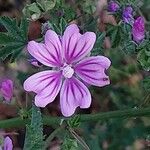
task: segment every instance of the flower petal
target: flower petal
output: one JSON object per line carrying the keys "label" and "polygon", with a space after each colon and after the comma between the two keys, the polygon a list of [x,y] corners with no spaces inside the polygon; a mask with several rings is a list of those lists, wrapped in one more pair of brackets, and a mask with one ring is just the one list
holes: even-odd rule
{"label": "flower petal", "polygon": [[62,87],[60,94],[60,103],[62,114],[67,117],[71,116],[75,111],[75,110],[79,105],[80,107],[81,108],[89,108],[91,104],[91,95],[87,87],[80,81],[77,78],[73,77],[69,79],[67,79],[65,80]]}
{"label": "flower petal", "polygon": [[61,74],[60,72],[52,71],[44,71],[33,75],[27,79],[24,83],[24,89],[27,91],[32,91],[38,94],[36,95],[35,99],[35,105],[39,107],[45,107],[47,104],[52,102],[55,98],[59,92],[62,84]]}
{"label": "flower petal", "polygon": [[49,70],[47,71],[43,71],[35,74],[29,77],[24,83],[24,89],[27,91],[32,91],[36,93],[38,93],[42,92],[43,89],[46,89],[44,88],[48,86],[46,85],[49,85],[52,81],[56,79],[57,81],[57,78],[61,79],[61,73],[56,71]]}
{"label": "flower petal", "polygon": [[35,105],[38,107],[44,107],[48,104],[50,103],[55,99],[59,92],[62,84],[62,80],[58,77],[53,81],[52,80],[51,84],[44,89],[43,90],[43,91],[35,96]]}
{"label": "flower petal", "polygon": [[78,41],[77,45],[75,49],[70,57],[71,57],[73,62],[76,62],[80,60],[86,56],[92,49],[94,45],[96,40],[96,36],[94,32],[86,32],[86,33],[82,35]]}
{"label": "flower petal", "polygon": [[48,30],[45,35],[45,44],[47,49],[55,61],[61,66],[62,64],[62,48],[60,40],[58,36],[54,31],[50,30]]}
{"label": "flower petal", "polygon": [[70,60],[69,59],[72,52],[76,46],[77,42],[81,35],[79,32],[79,29],[77,25],[76,24],[72,24],[70,25],[66,28],[66,29],[62,38],[62,44],[64,53],[64,57],[67,63],[69,63]]}
{"label": "flower petal", "polygon": [[101,56],[96,56],[94,57],[95,56],[87,58],[86,58],[78,63],[75,67],[75,72],[81,79],[89,84],[101,87],[106,85],[110,84],[109,78],[105,73],[105,69],[108,69],[111,63],[109,59],[107,57]]}
{"label": "flower petal", "polygon": [[79,29],[78,29],[77,25],[73,24],[73,25],[68,26],[65,32],[64,31],[63,41],[62,43],[64,51],[64,55],[65,59],[68,64],[79,61],[81,59],[87,55],[90,52],[94,45],[96,38],[96,37],[95,33],[91,32],[86,32],[86,33],[82,35],[79,33]]}
{"label": "flower petal", "polygon": [[55,57],[52,53],[45,45],[46,44],[40,43],[38,43],[34,41],[30,41],[28,44],[27,48],[30,54],[36,59],[43,64],[50,67],[60,66],[59,61],[58,63]]}

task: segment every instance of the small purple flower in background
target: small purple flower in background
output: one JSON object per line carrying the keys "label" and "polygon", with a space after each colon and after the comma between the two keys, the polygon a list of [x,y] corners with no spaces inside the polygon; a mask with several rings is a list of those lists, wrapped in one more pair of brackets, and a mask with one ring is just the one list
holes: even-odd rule
{"label": "small purple flower in background", "polygon": [[11,102],[10,101],[13,96],[13,81],[9,79],[4,79],[6,80],[2,80],[0,84],[0,93],[4,98],[7,102]]}
{"label": "small purple flower in background", "polygon": [[13,144],[11,139],[7,136],[4,140],[4,150],[13,150]]}
{"label": "small purple flower in background", "polygon": [[124,22],[129,24],[133,24],[134,20],[133,15],[133,8],[130,6],[128,6],[124,8],[123,13],[122,15],[123,19]]}
{"label": "small purple flower in background", "polygon": [[132,32],[133,40],[138,43],[142,41],[145,37],[145,25],[143,17],[138,17],[134,22],[132,28]]}
{"label": "small purple flower in background", "polygon": [[34,41],[30,41],[27,48],[30,54],[40,62],[45,65],[54,69],[48,70],[37,73],[28,78],[24,83],[24,89],[27,91],[32,91],[36,93],[35,100],[35,105],[39,107],[44,107],[53,101],[60,91],[60,105],[62,114],[67,117],[72,115],[75,111],[77,107],[84,108],[89,108],[91,104],[91,95],[88,89],[84,83],[101,87],[110,84],[109,77],[105,74],[105,70],[108,69],[111,63],[109,59],[103,56],[95,56],[88,57],[88,55],[92,49],[96,40],[96,35],[92,32],[87,32],[82,35],[79,33],[79,29],[76,24],[72,24],[67,27],[63,35],[60,40],[59,36],[52,30],[48,30],[46,33],[44,43],[38,43]]}
{"label": "small purple flower in background", "polygon": [[119,7],[120,8],[119,4],[115,1],[110,1],[108,4],[108,11],[110,12],[114,12],[118,11]]}

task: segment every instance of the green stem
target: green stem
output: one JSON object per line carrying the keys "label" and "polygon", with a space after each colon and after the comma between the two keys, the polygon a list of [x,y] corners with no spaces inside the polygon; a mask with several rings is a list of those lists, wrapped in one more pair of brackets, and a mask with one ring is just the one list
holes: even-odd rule
{"label": "green stem", "polygon": [[[115,118],[126,118],[135,117],[150,116],[150,107],[146,108],[135,108],[123,110],[113,111],[97,113],[98,114],[87,114],[81,115],[80,120],[81,122],[96,121],[101,120],[105,120]],[[15,118],[5,120],[1,120],[0,123],[0,128],[11,128],[20,127],[24,127],[28,121],[28,119],[24,120],[23,120],[19,117]],[[43,121],[44,125],[51,125],[55,124],[58,125],[60,124],[62,119],[67,120],[70,118],[58,117],[43,116]]]}
{"label": "green stem", "polygon": [[1,120],[0,123],[0,129],[4,128],[2,129],[9,128],[18,128],[23,127],[27,124],[28,120],[28,119],[25,120],[24,118],[24,120],[19,117],[15,117],[17,118],[13,118],[5,120]]}

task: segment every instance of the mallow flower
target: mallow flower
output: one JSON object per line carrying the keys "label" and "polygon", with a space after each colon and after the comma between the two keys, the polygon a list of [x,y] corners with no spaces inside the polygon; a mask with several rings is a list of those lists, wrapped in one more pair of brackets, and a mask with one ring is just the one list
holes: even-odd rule
{"label": "mallow flower", "polygon": [[10,101],[13,96],[13,81],[9,79],[5,79],[1,81],[0,86],[0,94],[3,96],[1,97],[5,97],[4,98],[7,102],[11,102]]}
{"label": "mallow flower", "polygon": [[76,24],[70,24],[66,29],[62,37],[58,36],[54,31],[48,30],[45,35],[44,43],[38,43],[34,41],[29,41],[27,48],[30,54],[40,62],[44,65],[53,68],[48,70],[37,73],[28,78],[24,83],[24,89],[27,91],[32,91],[36,93],[35,100],[35,105],[39,107],[44,107],[53,101],[60,91],[60,105],[62,114],[67,117],[72,115],[75,111],[77,107],[84,108],[89,108],[91,104],[91,95],[86,85],[94,85],[100,87],[110,84],[109,77],[105,74],[105,70],[108,69],[111,63],[109,59],[103,56],[93,56],[89,57],[90,52],[92,49],[96,40],[96,35],[92,32],[87,32],[83,34],[83,35],[79,33],[79,29]]}
{"label": "mallow flower", "polygon": [[136,18],[132,27],[132,32],[133,40],[138,43],[142,41],[145,37],[145,25],[143,17],[138,17],[137,20]]}
{"label": "mallow flower", "polygon": [[11,139],[9,139],[11,138],[7,136],[4,140],[4,149],[2,150],[13,150],[13,144]]}

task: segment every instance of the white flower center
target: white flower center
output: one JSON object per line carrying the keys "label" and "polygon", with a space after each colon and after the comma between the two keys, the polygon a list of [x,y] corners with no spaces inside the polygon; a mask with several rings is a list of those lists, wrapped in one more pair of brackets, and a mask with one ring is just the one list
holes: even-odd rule
{"label": "white flower center", "polygon": [[62,73],[65,78],[71,78],[72,77],[74,73],[74,69],[72,68],[70,67],[72,66],[66,65],[63,69]]}

